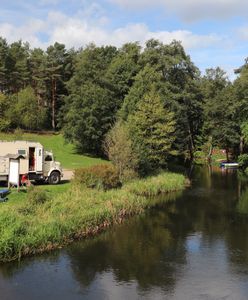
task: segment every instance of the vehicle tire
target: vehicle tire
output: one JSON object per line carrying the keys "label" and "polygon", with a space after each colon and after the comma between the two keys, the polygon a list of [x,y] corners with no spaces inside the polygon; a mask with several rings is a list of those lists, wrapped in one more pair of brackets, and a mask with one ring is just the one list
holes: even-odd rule
{"label": "vehicle tire", "polygon": [[50,174],[49,179],[49,184],[56,185],[54,184],[59,184],[60,182],[61,177],[59,172],[58,171],[54,171]]}

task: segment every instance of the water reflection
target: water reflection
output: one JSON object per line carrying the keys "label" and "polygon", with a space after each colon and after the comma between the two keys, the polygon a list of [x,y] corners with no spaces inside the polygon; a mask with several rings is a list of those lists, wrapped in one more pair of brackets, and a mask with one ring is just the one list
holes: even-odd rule
{"label": "water reflection", "polygon": [[36,258],[26,259],[21,262],[0,266],[0,281],[1,299],[81,299],[136,299],[140,297],[150,299],[247,299],[248,291],[248,191],[245,180],[240,180],[235,172],[220,172],[212,168],[201,168],[193,170],[192,186],[180,195],[176,193],[173,197],[177,197],[177,201],[165,205],[161,200],[161,205],[141,216],[134,217],[123,224],[115,227],[95,238],[76,243],[64,250]]}

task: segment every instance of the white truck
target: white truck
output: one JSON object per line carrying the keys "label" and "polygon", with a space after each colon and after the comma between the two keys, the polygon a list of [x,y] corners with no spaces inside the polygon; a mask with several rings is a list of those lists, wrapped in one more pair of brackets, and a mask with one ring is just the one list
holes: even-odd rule
{"label": "white truck", "polygon": [[45,181],[51,184],[58,184],[63,176],[62,169],[60,163],[55,161],[52,151],[45,151],[43,146],[39,143],[35,142],[23,141],[0,141],[0,181],[8,181],[10,160],[11,157],[15,156],[20,158],[20,168],[19,172],[20,176],[27,175],[29,180],[34,181]]}

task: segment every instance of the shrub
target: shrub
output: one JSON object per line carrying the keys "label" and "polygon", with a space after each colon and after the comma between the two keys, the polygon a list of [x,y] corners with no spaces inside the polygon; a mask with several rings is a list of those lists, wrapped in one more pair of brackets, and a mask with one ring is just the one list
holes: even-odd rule
{"label": "shrub", "polygon": [[32,205],[39,205],[44,203],[48,200],[48,196],[46,192],[46,191],[36,187],[32,186],[30,186],[28,190],[28,193],[27,198],[28,202]]}
{"label": "shrub", "polygon": [[246,167],[245,169],[245,173],[248,177],[248,167]]}
{"label": "shrub", "polygon": [[248,154],[241,154],[240,156],[239,154],[238,161],[238,162],[240,166],[242,169],[246,169],[248,166]]}
{"label": "shrub", "polygon": [[198,150],[194,152],[194,157],[197,159],[205,159],[206,157],[205,153],[202,151]]}
{"label": "shrub", "polygon": [[9,130],[10,128],[10,121],[5,119],[0,119],[0,132],[5,132]]}
{"label": "shrub", "polygon": [[120,187],[121,185],[119,177],[118,171],[114,166],[110,165],[97,165],[92,167],[77,169],[75,172],[74,180],[76,183],[84,185],[89,188],[103,189],[106,190],[108,189]]}
{"label": "shrub", "polygon": [[132,142],[129,135],[129,130],[127,125],[123,122],[118,121],[108,133],[106,136],[104,143],[104,150],[109,159],[113,164],[117,168],[121,182],[125,182],[131,178],[138,176],[135,171],[138,166],[138,158],[135,152],[134,153]]}

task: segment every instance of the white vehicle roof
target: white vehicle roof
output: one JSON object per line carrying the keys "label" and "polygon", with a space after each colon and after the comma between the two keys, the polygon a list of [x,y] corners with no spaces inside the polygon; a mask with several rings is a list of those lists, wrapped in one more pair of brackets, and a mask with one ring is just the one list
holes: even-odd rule
{"label": "white vehicle roof", "polygon": [[43,147],[40,143],[36,142],[28,141],[0,141],[0,156],[3,156],[7,154],[17,154],[18,152],[18,150],[29,150],[27,149],[31,147],[34,148],[43,148]]}

